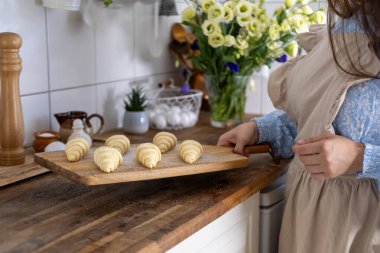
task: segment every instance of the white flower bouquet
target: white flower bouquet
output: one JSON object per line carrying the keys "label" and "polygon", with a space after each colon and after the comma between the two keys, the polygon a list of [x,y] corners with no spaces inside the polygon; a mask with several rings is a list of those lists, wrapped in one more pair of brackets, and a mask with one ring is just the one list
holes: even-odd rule
{"label": "white flower bouquet", "polygon": [[[265,0],[256,1],[240,0],[229,0],[222,3],[215,0],[193,0],[181,13],[183,24],[191,28],[197,38],[192,47],[195,51],[200,50],[190,59],[197,68],[206,74],[206,80],[212,80],[206,83],[209,93],[212,89],[217,92],[212,92],[213,97],[210,101],[213,121],[225,121],[237,116],[241,121],[243,116],[245,103],[245,85],[241,88],[242,94],[237,94],[235,87],[239,86],[233,81],[235,76],[249,76],[256,69],[264,65],[270,66],[274,61],[285,62],[288,56],[293,57],[299,53],[297,38],[297,33],[307,31],[310,25],[325,23],[326,18],[324,9],[313,11],[309,6],[309,0],[287,0],[270,16],[265,6]],[[220,93],[226,93],[222,97]],[[209,74],[212,78],[207,78]],[[245,82],[244,78],[239,78]]]}
{"label": "white flower bouquet", "polygon": [[[271,18],[264,6],[265,1],[261,0],[257,2],[244,0],[231,0],[221,3],[214,0],[193,0],[181,13],[183,23],[192,28],[198,39],[195,46],[199,48],[201,54],[191,59],[195,65],[205,73],[214,74],[226,74],[230,71],[243,75],[251,73],[254,69],[263,65],[269,65],[276,59],[283,61],[285,59],[278,59],[287,55],[294,57],[298,52],[298,45],[295,34],[307,31],[311,24],[321,24],[326,22],[325,10],[313,11],[309,6],[309,0],[286,0],[274,13]],[[225,63],[235,63],[235,68],[225,68]]]}

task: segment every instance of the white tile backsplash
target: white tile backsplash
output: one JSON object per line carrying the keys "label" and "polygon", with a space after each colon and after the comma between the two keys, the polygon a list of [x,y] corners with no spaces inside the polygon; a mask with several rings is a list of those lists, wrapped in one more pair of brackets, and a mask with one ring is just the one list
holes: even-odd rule
{"label": "white tile backsplash", "polygon": [[267,114],[277,109],[273,106],[272,100],[271,102],[268,92],[268,79],[264,77],[262,77],[261,96],[261,113],[263,114]]}
{"label": "white tile backsplash", "polygon": [[159,83],[161,83],[166,80],[171,79],[173,79],[176,86],[180,86],[184,83],[182,75],[180,71],[175,71],[177,72],[172,72],[156,74],[151,76],[149,76],[149,87],[156,88],[157,88]]}
{"label": "white tile backsplash", "polygon": [[328,7],[328,3],[325,1],[320,1],[319,3],[319,7],[322,8],[327,8]]}
{"label": "white tile backsplash", "polygon": [[261,96],[263,83],[262,80],[262,76],[260,72],[261,71],[255,71],[251,77],[251,79],[248,84],[246,90],[246,94],[247,98],[246,99],[245,112],[250,113],[256,114],[260,114],[262,110],[261,105]]}
{"label": "white tile backsplash", "polygon": [[83,85],[95,84],[95,31],[84,22],[79,12],[51,9],[47,8],[47,26],[49,61],[50,85],[50,90],[56,90],[75,87]]}
{"label": "white tile backsplash", "polygon": [[[157,31],[155,31],[154,8],[155,8],[154,4],[147,4],[136,2],[134,11],[135,16],[135,31],[134,36],[136,48],[135,68],[136,76],[142,76],[175,71],[174,56],[168,51],[168,46],[171,39],[171,27],[173,23],[180,22],[180,15],[172,16],[159,16],[158,20]],[[186,5],[183,3],[176,3],[177,11],[179,15],[181,11]]]}
{"label": "white tile backsplash", "polygon": [[20,75],[20,93],[23,95],[41,92],[48,92],[47,60],[46,39],[45,12],[44,8],[35,4],[35,1],[15,0],[0,0],[0,32],[14,32],[20,34],[23,40],[23,44],[20,50],[20,55],[22,59],[22,64],[23,70]]}
{"label": "white tile backsplash", "polygon": [[312,2],[314,3],[310,3],[309,6],[314,10],[318,10],[320,7],[319,8],[320,4],[319,2]]}
{"label": "white tile backsplash", "polygon": [[119,82],[114,82],[114,83],[98,85],[97,88],[97,112],[102,115],[105,121],[104,130],[109,130],[114,128],[118,128],[122,127],[122,121],[124,114],[124,98],[126,93],[130,91],[129,81],[121,81]]}
{"label": "white tile backsplash", "polygon": [[24,118],[25,134],[25,140],[24,142],[27,146],[31,145],[34,140],[33,133],[37,131],[46,130],[50,130],[50,125],[49,98],[47,93],[42,94],[25,96],[24,95],[21,99],[23,111]]}
{"label": "white tile backsplash", "polygon": [[106,82],[126,79],[134,77],[134,58],[135,54],[133,33],[134,29],[133,10],[133,3],[127,3],[123,8],[115,9],[109,9],[102,7],[102,2],[98,2],[97,7],[98,11],[96,19],[96,66],[97,82]]}

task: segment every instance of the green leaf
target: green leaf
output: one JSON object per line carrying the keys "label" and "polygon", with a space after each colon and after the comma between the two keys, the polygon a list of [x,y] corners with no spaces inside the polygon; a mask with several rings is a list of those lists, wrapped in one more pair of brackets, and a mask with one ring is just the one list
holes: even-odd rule
{"label": "green leaf", "polygon": [[104,0],[104,6],[107,7],[112,4],[113,0]]}
{"label": "green leaf", "polygon": [[125,109],[128,111],[144,111],[146,106],[147,98],[144,94],[144,93],[143,89],[139,86],[135,87],[137,88],[132,88],[132,91],[128,94],[127,94],[125,100],[124,98]]}
{"label": "green leaf", "polygon": [[232,55],[225,54],[224,56],[223,54],[222,60],[223,58],[223,62],[228,62],[237,63],[237,62],[234,56]]}
{"label": "green leaf", "polygon": [[202,31],[202,29],[200,25],[187,21],[184,21],[181,23],[187,26],[188,26],[195,31]]}
{"label": "green leaf", "polygon": [[295,35],[291,33],[288,33],[284,35],[280,38],[280,42],[281,41],[284,43],[286,43],[290,41],[294,40],[295,36],[296,37]]}
{"label": "green leaf", "polygon": [[287,16],[286,11],[284,10],[279,14],[278,14],[276,18],[277,18],[277,21],[280,25],[283,21]]}

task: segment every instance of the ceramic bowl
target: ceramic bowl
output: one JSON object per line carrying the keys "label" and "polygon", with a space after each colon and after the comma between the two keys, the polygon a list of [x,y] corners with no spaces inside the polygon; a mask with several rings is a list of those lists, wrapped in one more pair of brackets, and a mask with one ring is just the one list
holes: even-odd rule
{"label": "ceramic bowl", "polygon": [[33,147],[36,152],[43,152],[46,146],[51,143],[57,141],[60,137],[59,133],[55,131],[45,130],[47,131],[38,131],[33,133],[35,139],[33,143]]}

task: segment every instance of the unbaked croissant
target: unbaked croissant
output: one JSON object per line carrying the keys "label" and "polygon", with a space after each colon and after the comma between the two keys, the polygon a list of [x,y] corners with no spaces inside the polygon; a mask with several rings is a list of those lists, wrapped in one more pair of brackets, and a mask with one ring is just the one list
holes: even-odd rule
{"label": "unbaked croissant", "polygon": [[107,173],[109,173],[115,170],[119,165],[119,164],[123,163],[123,158],[120,152],[116,149],[111,147],[103,146],[98,148],[97,148],[94,153],[94,161],[97,166],[103,171]]}
{"label": "unbaked croissant", "polygon": [[114,135],[110,137],[105,141],[105,146],[112,147],[118,150],[121,154],[122,155],[128,151],[130,147],[130,140],[124,135]]}
{"label": "unbaked croissant", "polygon": [[177,143],[177,139],[175,135],[169,132],[160,132],[156,134],[153,139],[153,144],[154,144],[159,147],[160,150],[162,154],[166,153],[167,152],[175,147]]}
{"label": "unbaked croissant", "polygon": [[140,144],[137,148],[136,154],[136,158],[143,166],[151,169],[154,168],[161,159],[161,153],[159,148],[155,145],[151,143],[142,143],[144,144]]}
{"label": "unbaked croissant", "polygon": [[201,144],[199,142],[192,140],[187,140],[183,142],[182,142],[179,148],[179,155],[183,160],[185,162],[191,164],[197,161],[201,156],[203,152],[203,148]]}
{"label": "unbaked croissant", "polygon": [[83,138],[74,138],[67,142],[65,149],[65,151],[68,161],[73,162],[79,161],[81,159],[86,155],[89,149],[89,145],[87,141]]}

